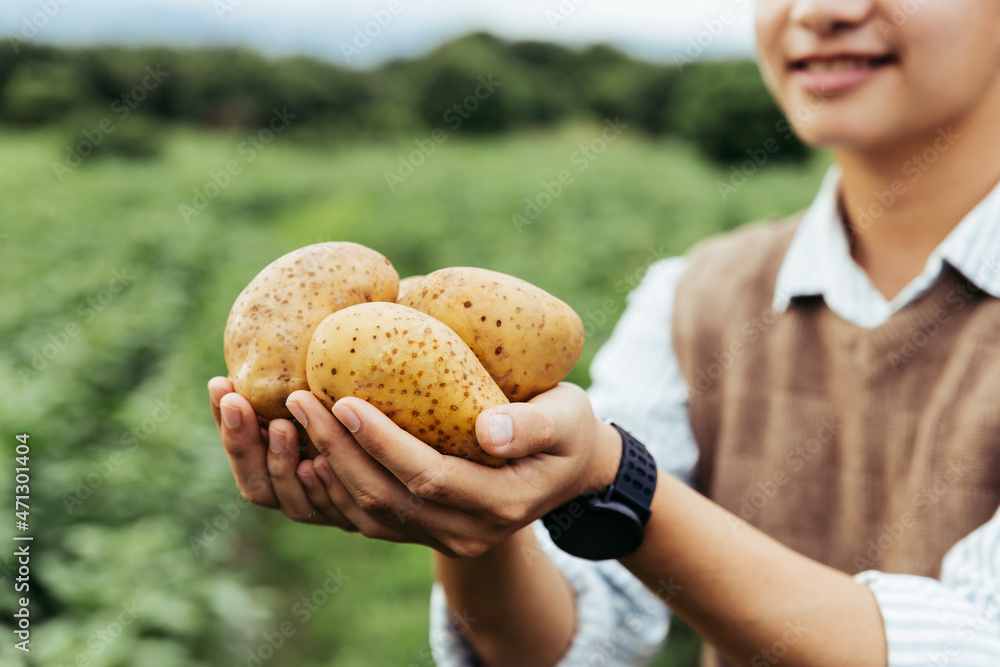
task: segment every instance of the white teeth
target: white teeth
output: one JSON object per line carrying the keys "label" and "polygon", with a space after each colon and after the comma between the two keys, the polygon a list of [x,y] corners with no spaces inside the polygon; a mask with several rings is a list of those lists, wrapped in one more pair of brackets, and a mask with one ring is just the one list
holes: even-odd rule
{"label": "white teeth", "polygon": [[873,66],[873,60],[870,58],[854,57],[846,57],[830,60],[810,60],[805,63],[805,69],[811,71],[819,72],[840,71],[867,68]]}

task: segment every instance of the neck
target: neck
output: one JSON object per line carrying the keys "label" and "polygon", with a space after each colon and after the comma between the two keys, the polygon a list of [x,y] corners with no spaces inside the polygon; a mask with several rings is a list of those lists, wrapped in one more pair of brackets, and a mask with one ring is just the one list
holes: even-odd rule
{"label": "neck", "polygon": [[887,299],[891,299],[923,270],[931,253],[1000,180],[1000,123],[995,122],[1000,105],[1000,87],[993,96],[998,102],[980,104],[975,113],[900,145],[866,152],[838,150],[835,158],[842,168],[840,191],[844,211],[853,236],[852,256]]}

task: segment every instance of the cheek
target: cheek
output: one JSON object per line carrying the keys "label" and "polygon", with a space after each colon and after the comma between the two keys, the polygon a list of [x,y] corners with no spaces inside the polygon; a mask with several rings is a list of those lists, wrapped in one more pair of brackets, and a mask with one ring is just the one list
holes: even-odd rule
{"label": "cheek", "polygon": [[760,55],[765,57],[780,56],[780,36],[787,26],[788,6],[788,0],[758,0],[754,13],[755,34]]}
{"label": "cheek", "polygon": [[789,0],[758,0],[755,9],[755,27],[758,62],[764,81],[780,105],[784,106],[781,80],[785,74],[784,52],[781,37],[787,25],[787,21]]}
{"label": "cheek", "polygon": [[[924,15],[914,15],[900,33],[905,63],[903,74],[908,94],[913,104],[919,104],[924,110],[924,115],[942,117],[960,113],[998,83],[1000,73],[1000,11],[939,11],[934,11],[929,6]],[[1000,2],[992,0],[986,3],[1000,8]]]}

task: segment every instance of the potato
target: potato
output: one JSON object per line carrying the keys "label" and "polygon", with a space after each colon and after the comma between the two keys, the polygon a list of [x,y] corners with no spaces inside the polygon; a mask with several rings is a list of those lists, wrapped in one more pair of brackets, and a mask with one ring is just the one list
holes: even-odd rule
{"label": "potato", "polygon": [[425,277],[421,275],[414,275],[400,280],[399,286],[399,290],[397,298],[397,302],[399,302],[403,299],[407,292],[420,282]]}
{"label": "potato", "polygon": [[308,389],[306,377],[306,354],[314,330],[323,319],[335,311],[360,303],[376,301],[394,301],[398,293],[398,275],[388,260],[376,251],[357,244],[345,242],[327,242],[304,247],[287,254],[268,265],[243,290],[232,307],[224,333],[224,354],[230,377],[237,392],[248,399],[257,415],[265,422],[277,418],[293,418],[285,406],[286,397],[295,390]]}
{"label": "potato", "polygon": [[568,374],[578,360],[583,348],[584,337],[582,321],[568,305],[536,286],[508,275],[480,268],[447,268],[430,273],[398,301],[431,316],[453,329],[472,350],[510,401],[524,401],[555,386]]}
{"label": "potato", "polygon": [[455,332],[426,314],[398,304],[369,303],[353,306],[336,312],[324,319],[315,330],[308,349],[307,372],[309,387],[329,409],[340,398],[350,396],[361,398],[377,407],[401,428],[441,452],[495,467],[503,465],[505,460],[489,455],[480,448],[475,435],[476,418],[484,409],[509,402],[482,365]]}

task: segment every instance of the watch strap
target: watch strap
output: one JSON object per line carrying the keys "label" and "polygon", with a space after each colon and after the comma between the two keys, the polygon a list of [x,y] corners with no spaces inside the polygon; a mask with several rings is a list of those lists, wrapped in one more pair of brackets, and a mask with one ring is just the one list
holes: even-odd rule
{"label": "watch strap", "polygon": [[651,516],[651,505],[657,479],[657,467],[653,458],[646,448],[636,438],[616,424],[610,423],[621,435],[623,445],[621,461],[614,481],[607,491],[606,500],[626,503],[638,516],[644,527]]}
{"label": "watch strap", "polygon": [[645,526],[651,515],[651,505],[657,478],[657,469],[654,459],[640,442],[625,430],[613,423],[609,422],[620,434],[622,443],[622,456],[613,483],[603,491],[587,493],[568,502],[545,515],[543,522],[556,546],[572,555],[592,560],[605,560],[619,558],[634,552],[642,544]]}

